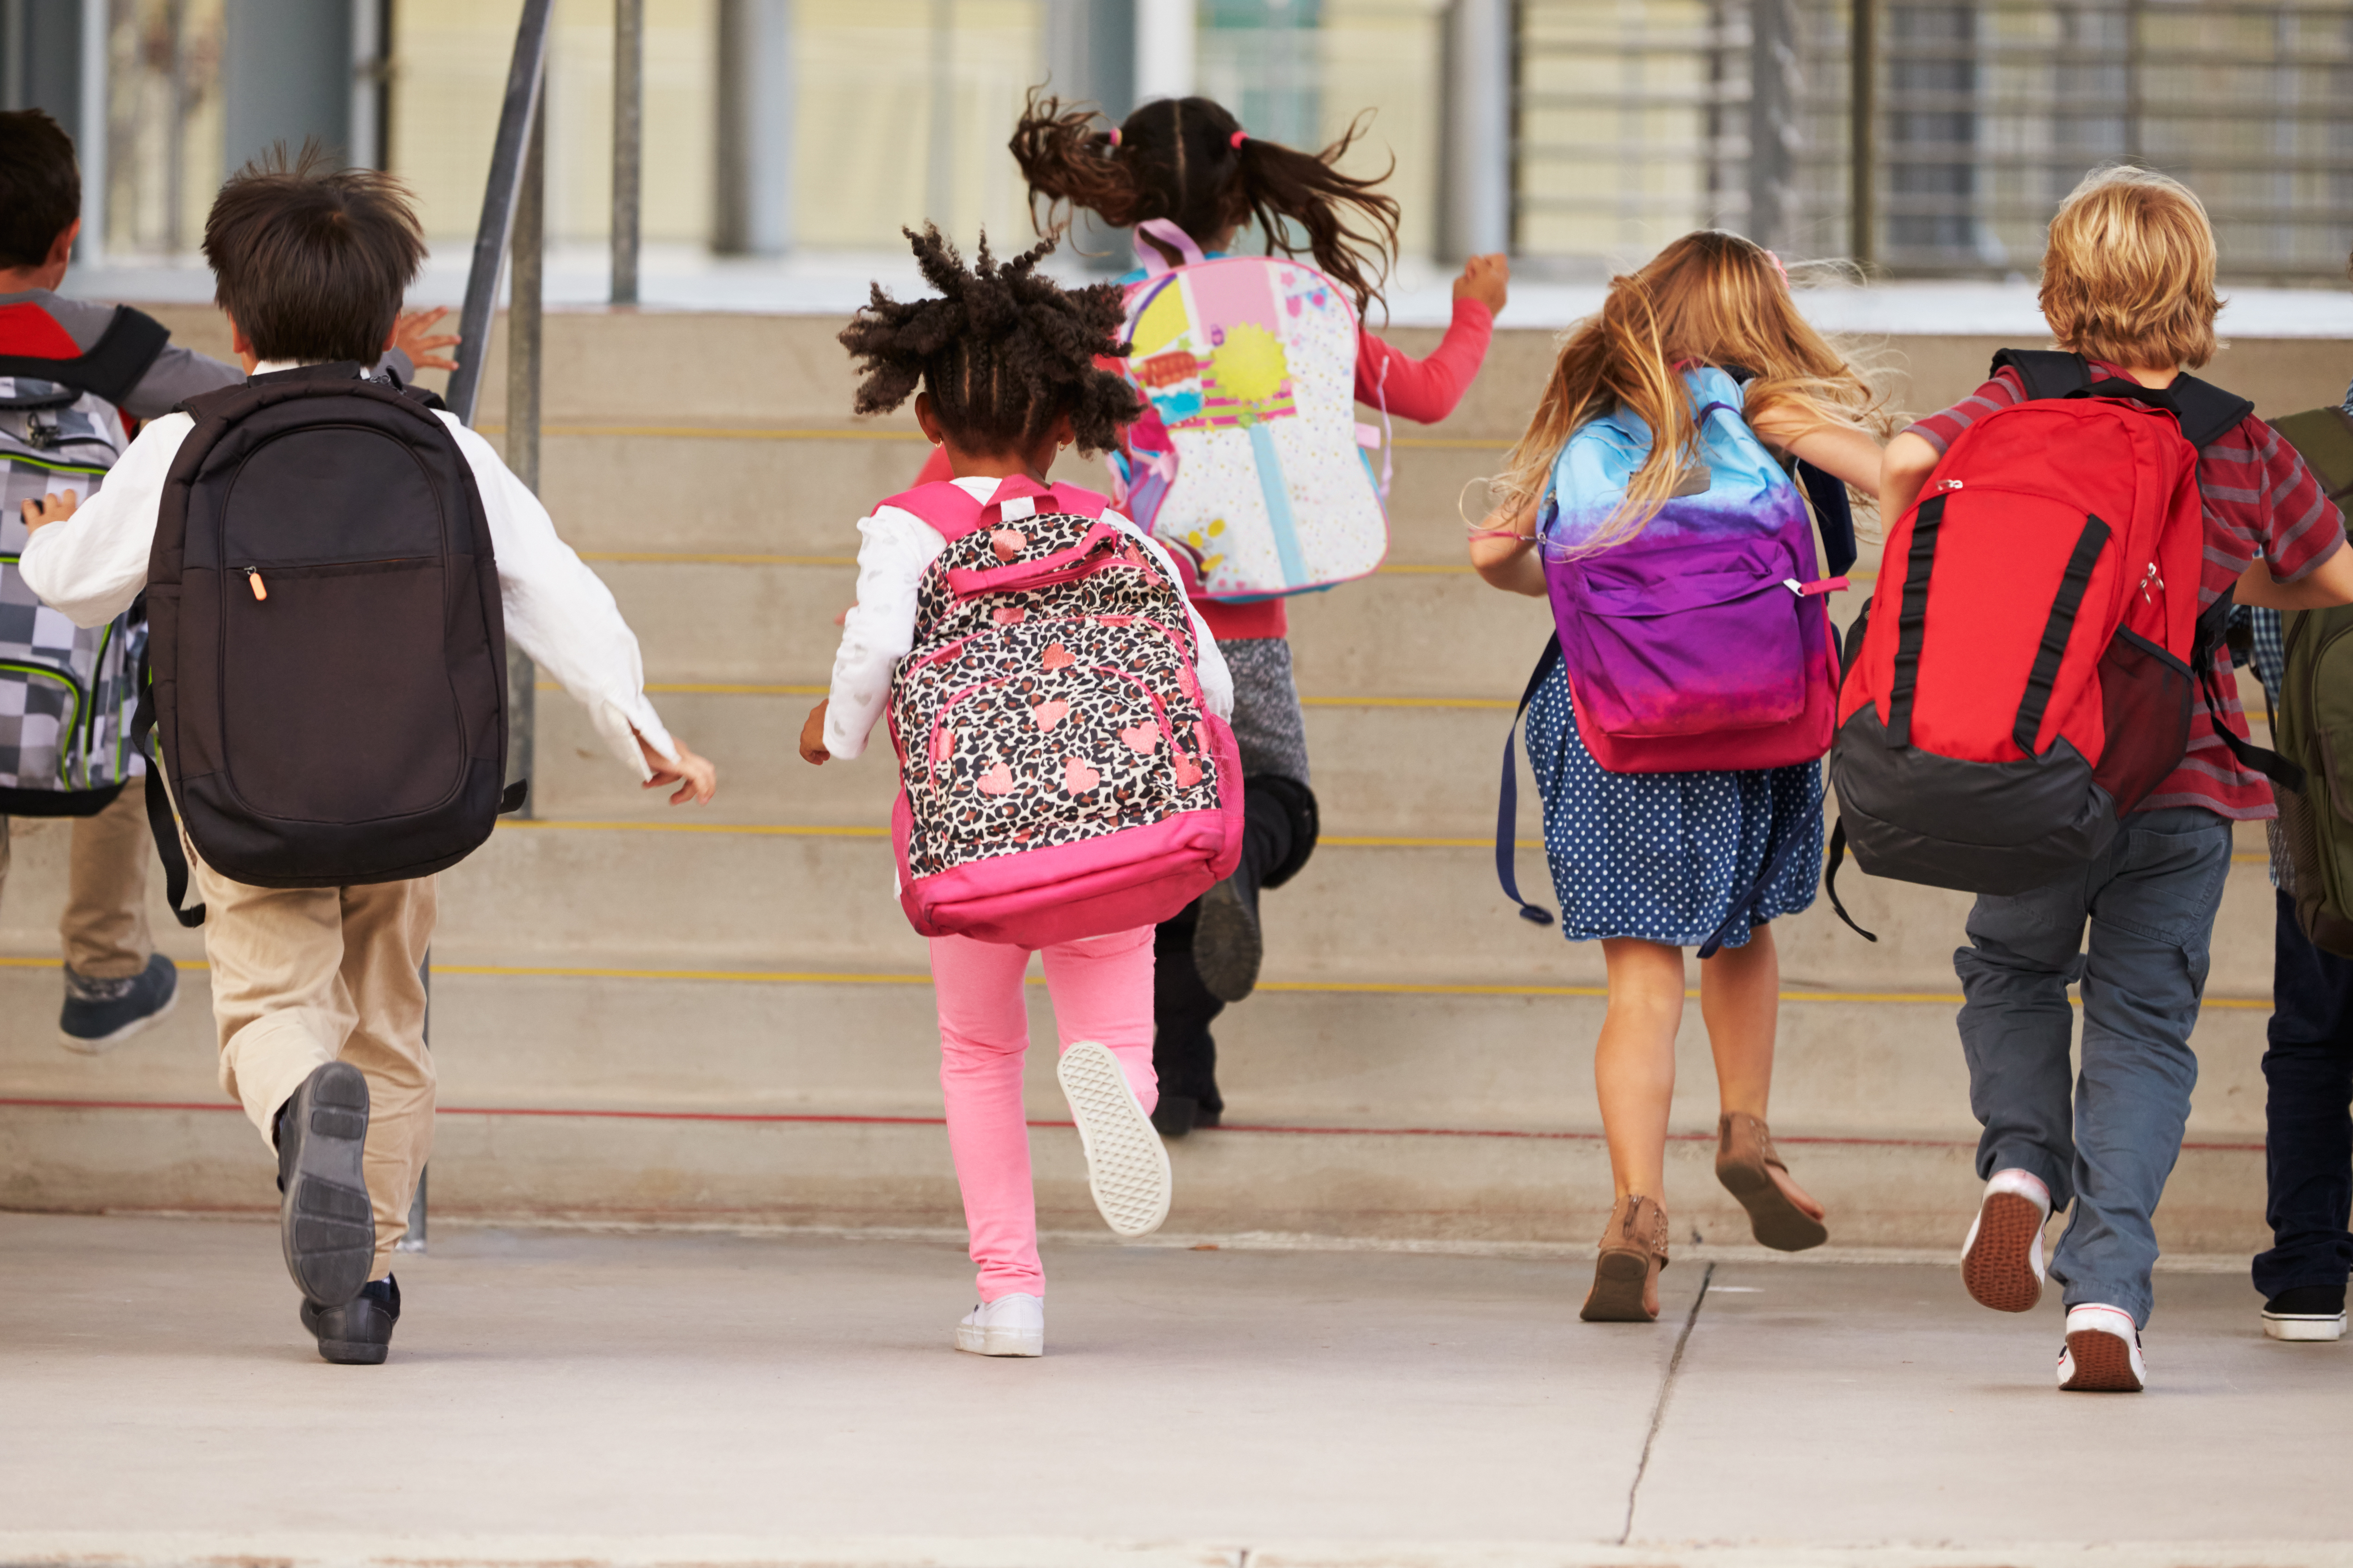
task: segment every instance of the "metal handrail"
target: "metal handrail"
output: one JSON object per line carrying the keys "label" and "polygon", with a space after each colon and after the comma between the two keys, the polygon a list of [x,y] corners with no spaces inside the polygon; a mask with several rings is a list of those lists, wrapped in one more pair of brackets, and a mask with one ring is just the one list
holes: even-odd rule
{"label": "metal handrail", "polygon": [[524,0],[517,31],[459,328],[458,367],[451,374],[445,401],[468,425],[474,423],[501,272],[509,247],[518,194],[524,176],[530,135],[543,94],[553,0]]}

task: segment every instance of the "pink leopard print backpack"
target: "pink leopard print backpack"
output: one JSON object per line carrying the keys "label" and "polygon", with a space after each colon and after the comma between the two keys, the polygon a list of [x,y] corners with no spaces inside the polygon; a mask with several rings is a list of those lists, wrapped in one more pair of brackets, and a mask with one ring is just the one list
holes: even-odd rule
{"label": "pink leopard print backpack", "polygon": [[1048,489],[1016,475],[983,504],[951,481],[936,482],[890,499],[948,539],[920,584],[914,643],[894,677],[888,715],[902,773],[892,818],[902,906],[920,934],[961,936],[1033,948],[1165,921],[1236,868],[1243,837],[1241,769],[1229,725],[1207,710],[1197,679],[1195,637],[1183,590],[1131,533],[1103,520],[1108,498],[1065,484]]}

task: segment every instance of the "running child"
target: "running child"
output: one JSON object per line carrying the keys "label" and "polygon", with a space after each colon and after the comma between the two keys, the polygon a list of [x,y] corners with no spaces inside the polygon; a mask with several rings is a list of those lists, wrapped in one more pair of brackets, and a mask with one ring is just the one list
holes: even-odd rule
{"label": "running child", "polygon": [[[987,800],[1018,802],[1010,837],[1042,857],[1084,848],[1068,837],[1133,804],[1132,781],[1145,762],[1172,763],[1179,784],[1206,779],[1189,739],[1232,711],[1231,679],[1206,625],[1185,606],[1175,562],[1101,496],[1046,481],[1060,448],[1107,449],[1137,410],[1127,383],[1094,362],[1117,352],[1121,291],[1112,283],[1067,292],[1034,270],[1053,241],[1000,265],[983,244],[970,267],[929,226],[913,249],[936,297],[899,303],[880,289],[840,339],[864,367],[856,412],[888,413],[913,395],[916,418],[953,476],[892,499],[861,520],[857,603],[846,615],[828,697],[807,715],[798,750],[811,764],[860,756],[888,706],[904,778],[947,769],[926,788],[969,790],[976,834],[1001,816]],[[1060,1042],[1060,1076],[1085,1148],[1096,1202],[1116,1232],[1134,1237],[1156,1228],[1169,1205],[1169,1165],[1148,1117],[1157,1097],[1152,1047],[1153,925],[1103,931],[1075,916],[1060,940],[931,933],[946,1124],[976,1266],[979,1303],[955,1328],[955,1347],[983,1355],[1040,1356],[1044,1346],[1043,1289],[1021,1085],[1029,1036],[1022,986],[1032,951],[1040,951]],[[1076,616],[1031,668],[1014,644],[1023,620],[1069,607],[1013,588],[993,592],[991,573],[1019,571],[1032,517],[1094,517],[1121,545],[1121,577],[1157,595],[1153,616]],[[1115,661],[1116,639],[1133,637],[1161,651],[1163,681],[1133,680],[1146,706],[1092,758],[1061,755],[1063,736],[1103,729],[1075,687],[1041,688],[1075,667],[1065,647],[1109,626],[1113,643],[1082,645],[1074,670]],[[910,690],[976,637],[944,634],[913,661],[907,657],[953,615],[969,615],[990,639],[983,670],[919,737],[908,733]],[[1018,774],[1002,762],[957,773],[958,758],[1011,753],[1060,727],[1051,760]],[[1218,720],[1155,721],[1165,701]],[[987,545],[978,567],[941,557]],[[902,847],[913,846],[913,807],[902,805]],[[974,861],[985,870],[1020,858],[1011,853]],[[1099,527],[1071,557],[1105,542]],[[1212,874],[1202,872],[1175,897],[1180,902]],[[914,889],[901,892],[920,930]]]}
{"label": "running child", "polygon": [[[1686,981],[1683,948],[1701,946],[1700,1000],[1716,1067],[1721,1107],[1716,1174],[1747,1209],[1758,1241],[1788,1251],[1825,1241],[1824,1209],[1793,1178],[1775,1151],[1767,1124],[1778,1003],[1778,963],[1770,921],[1812,903],[1822,863],[1823,788],[1819,762],[1727,772],[1610,772],[1582,736],[1565,661],[1551,658],[1527,707],[1525,742],[1543,801],[1546,842],[1567,939],[1602,942],[1609,992],[1594,1068],[1616,1196],[1583,1317],[1589,1321],[1653,1321],[1668,1246],[1663,1164]],[[1470,542],[1471,561],[1492,586],[1546,596],[1547,558],[1597,560],[1639,538],[1672,500],[1724,489],[1719,475],[1761,441],[1869,494],[1876,489],[1880,455],[1873,395],[1862,379],[1799,313],[1778,259],[1741,237],[1706,230],[1675,240],[1639,271],[1615,279],[1599,312],[1571,329],[1538,407],[1493,489],[1499,504]],[[1596,483],[1600,464],[1572,461],[1588,426],[1630,471],[1619,487]],[[1713,647],[1709,661],[1735,660],[1744,649]]]}
{"label": "running child", "polygon": [[[2039,1303],[2046,1273],[2042,1234],[2052,1211],[2073,1205],[2073,1215],[2047,1267],[2068,1308],[2059,1386],[2071,1391],[2140,1391],[2147,1372],[2139,1338],[2152,1308],[2153,1214],[2179,1153],[2199,1067],[2189,1039],[2200,1009],[2213,926],[2232,859],[2232,823],[2276,816],[2269,784],[2237,758],[2200,700],[2192,700],[2188,751],[2084,872],[2024,894],[1978,896],[1955,961],[1965,995],[1957,1024],[1982,1132],[1976,1170],[1987,1184],[1963,1253],[1963,1280],[1974,1300],[1998,1310],[2025,1311]],[[2156,172],[2121,167],[2088,175],[2052,220],[2039,300],[2057,345],[2081,357],[2086,376],[2168,389],[2218,352],[2215,237],[2204,207],[2187,187]],[[2277,609],[2317,608],[2353,601],[2353,566],[2341,519],[2294,448],[2253,412],[2198,453],[2197,471],[2205,531],[2200,611],[2235,593],[2238,604]],[[1907,510],[1956,439],[1986,416],[2027,400],[2020,372],[2008,364],[1967,399],[1913,426],[1888,445],[1881,489],[1885,516]],[[2242,742],[2248,733],[2226,643],[2213,656],[2227,724]],[[2071,1064],[2070,984],[2081,983],[2081,1068]]]}
{"label": "running child", "polygon": [[[1276,253],[1305,256],[1353,299],[1359,318],[1355,391],[1357,401],[1413,422],[1434,423],[1451,414],[1481,366],[1507,290],[1509,264],[1502,254],[1471,258],[1453,285],[1452,321],[1437,349],[1419,362],[1388,345],[1362,324],[1396,252],[1398,204],[1370,180],[1340,172],[1358,129],[1314,153],[1250,136],[1228,109],[1199,96],[1151,101],[1112,128],[1098,112],[1034,92],[1009,144],[1033,197],[1087,210],[1115,227],[1160,219],[1175,223],[1212,260],[1229,252],[1245,226],[1254,226]],[[1235,874],[1157,931],[1156,1062],[1165,1091],[1155,1122],[1170,1137],[1219,1124],[1225,1105],[1215,1078],[1216,1047],[1209,1027],[1226,1005],[1251,994],[1261,963],[1259,893],[1294,878],[1315,847],[1318,818],[1282,597],[1243,602],[1198,601],[1235,675],[1235,729],[1241,751],[1249,825],[1243,860]]]}
{"label": "running child", "polygon": [[[375,170],[327,171],[308,154],[290,168],[281,153],[231,177],[214,202],[202,243],[237,352],[253,362],[249,383],[212,392],[147,423],[91,499],[59,493],[25,502],[24,579],[45,603],[82,627],[106,624],[158,579],[153,699],[172,802],[150,801],[151,818],[168,835],[175,810],[202,911],[224,1090],[238,1100],[277,1162],[283,1256],[302,1296],[299,1317],[330,1363],[382,1363],[403,1305],[390,1266],[433,1142],[436,1082],[420,971],[437,924],[438,879],[406,868],[453,862],[456,854],[421,856],[417,823],[439,824],[445,802],[495,808],[500,778],[473,752],[460,788],[418,762],[473,736],[502,753],[503,672],[499,627],[584,704],[614,757],[649,786],[677,784],[672,803],[711,798],[715,771],[670,734],[644,694],[638,644],[607,588],[557,536],[548,514],[479,434],[391,384],[366,377],[427,249],[404,187]],[[496,565],[465,555],[476,584],[446,590],[444,541],[485,529]],[[216,637],[189,666],[205,700],[181,697],[169,663],[227,622],[246,640]],[[259,832],[237,808],[307,813],[302,836]],[[232,878],[213,861],[233,854],[279,860],[267,884]],[[357,793],[407,796],[402,814],[332,815]],[[278,419],[279,438],[237,447],[267,415]],[[448,647],[473,652],[461,689]],[[182,592],[181,570],[226,587]],[[353,668],[364,669],[368,701],[353,702]],[[328,408],[326,422],[294,424],[304,407]],[[486,835],[490,811],[472,809],[463,822]],[[481,604],[493,570],[501,617]],[[224,446],[240,451],[239,467],[211,461]],[[326,857],[364,855],[360,872]],[[206,483],[227,468],[237,487]]]}

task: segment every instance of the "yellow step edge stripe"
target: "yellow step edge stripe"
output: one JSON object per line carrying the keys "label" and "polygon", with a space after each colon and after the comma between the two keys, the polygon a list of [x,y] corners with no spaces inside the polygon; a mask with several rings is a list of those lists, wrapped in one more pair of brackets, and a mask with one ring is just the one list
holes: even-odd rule
{"label": "yellow step edge stripe", "polygon": [[[810,427],[570,424],[543,424],[542,437],[627,437],[775,441],[816,441],[837,440],[926,443],[921,430],[899,428],[834,428]],[[1416,449],[1508,451],[1514,443],[1507,439],[1403,436],[1393,438],[1396,447]],[[508,427],[502,423],[486,423],[475,427],[484,436],[502,436]]]}
{"label": "yellow step edge stripe", "polygon": [[[742,552],[582,551],[576,552],[583,561],[620,563],[762,565],[853,569],[857,563],[855,556],[786,554]],[[1375,574],[1419,574],[1458,575],[1472,574],[1475,569],[1466,563],[1386,563],[1377,568]]]}
{"label": "yellow step edge stripe", "polygon": [[[684,970],[584,966],[435,963],[432,972],[439,976],[651,981],[783,984],[930,985],[930,974],[818,971]],[[1607,998],[1607,987],[1598,985],[1533,985],[1414,983],[1262,981],[1258,991],[1288,994]],[[1778,994],[1784,1003],[1960,1005],[1961,994],[1869,991],[1784,990]],[[2271,1010],[2268,999],[2207,997],[2205,1007],[2230,1010]],[[0,968],[55,969],[59,963],[55,957],[0,957]],[[183,970],[207,970],[204,961],[182,961]],[[1042,988],[1047,983],[1041,975],[1030,975],[1025,984]],[[1701,992],[1690,987],[1685,997],[1696,1000]]]}
{"label": "yellow step edge stripe", "polygon": [[[1302,699],[1303,706],[1321,708],[1371,708],[1511,710],[1517,706],[1513,700],[1499,699],[1389,697],[1321,697]],[[649,682],[643,688],[648,694],[688,694],[748,696],[826,696],[830,689],[826,685],[785,683]],[[542,680],[536,683],[537,691],[561,691],[560,683]]]}

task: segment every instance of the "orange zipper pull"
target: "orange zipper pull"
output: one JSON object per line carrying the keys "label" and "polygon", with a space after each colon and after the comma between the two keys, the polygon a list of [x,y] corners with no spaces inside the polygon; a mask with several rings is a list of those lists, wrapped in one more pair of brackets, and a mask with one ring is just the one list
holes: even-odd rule
{"label": "orange zipper pull", "polygon": [[248,567],[244,569],[248,577],[248,581],[254,598],[258,601],[267,601],[268,592],[258,567]]}

